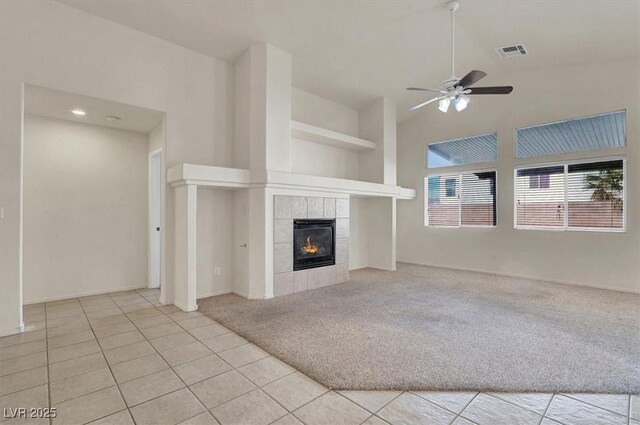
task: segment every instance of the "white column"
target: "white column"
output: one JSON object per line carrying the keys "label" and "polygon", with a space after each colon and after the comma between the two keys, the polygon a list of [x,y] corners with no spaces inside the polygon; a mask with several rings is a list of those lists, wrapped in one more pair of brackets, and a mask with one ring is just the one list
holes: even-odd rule
{"label": "white column", "polygon": [[174,187],[174,242],[174,304],[184,311],[192,311],[197,310],[196,297],[197,282],[196,277],[196,222],[197,200],[197,185],[186,184]]}
{"label": "white column", "polygon": [[264,170],[290,172],[291,144],[290,132],[291,110],[291,54],[267,44],[256,44],[251,46],[235,64],[236,92],[235,125],[238,144],[235,155],[237,163],[254,170]]}
{"label": "white column", "polygon": [[359,137],[375,142],[377,146],[376,151],[366,152],[361,154],[359,163],[362,180],[390,185],[396,185],[396,108],[394,102],[386,98],[381,98],[359,112]]}

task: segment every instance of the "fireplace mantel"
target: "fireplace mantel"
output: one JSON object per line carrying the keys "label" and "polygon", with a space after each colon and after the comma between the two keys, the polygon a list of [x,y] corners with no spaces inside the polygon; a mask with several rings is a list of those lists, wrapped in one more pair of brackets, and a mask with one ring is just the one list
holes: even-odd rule
{"label": "fireplace mantel", "polygon": [[170,168],[167,173],[167,181],[173,187],[187,185],[229,189],[250,188],[275,188],[347,194],[353,196],[376,197],[387,197],[410,200],[416,198],[416,190],[397,186],[354,180],[268,171],[251,171],[246,169],[230,168],[183,163]]}

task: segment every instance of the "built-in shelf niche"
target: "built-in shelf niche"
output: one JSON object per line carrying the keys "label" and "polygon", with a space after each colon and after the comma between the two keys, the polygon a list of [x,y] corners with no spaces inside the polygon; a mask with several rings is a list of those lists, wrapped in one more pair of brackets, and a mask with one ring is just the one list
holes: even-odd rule
{"label": "built-in shelf niche", "polygon": [[355,151],[360,151],[375,150],[377,146],[374,142],[347,135],[334,131],[295,121],[291,121],[291,134],[292,138],[340,148]]}

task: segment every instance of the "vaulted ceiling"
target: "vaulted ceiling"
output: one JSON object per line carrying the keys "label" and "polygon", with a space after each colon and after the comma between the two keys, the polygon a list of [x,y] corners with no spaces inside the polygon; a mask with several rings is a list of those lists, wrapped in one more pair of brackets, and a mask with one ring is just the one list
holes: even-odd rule
{"label": "vaulted ceiling", "polygon": [[[412,116],[406,109],[425,98],[425,94],[405,92],[406,86],[436,86],[450,75],[449,32],[449,14],[444,1],[191,1],[184,0],[154,1],[110,0],[106,1],[58,0],[68,5],[231,63],[252,43],[266,42],[293,54],[293,86],[359,109],[379,96],[388,96],[398,103],[399,120]],[[508,74],[522,70],[640,58],[640,2],[633,0],[618,1],[610,0],[461,0],[462,5],[456,16],[456,75],[460,77],[472,69],[481,69],[490,74],[481,85],[508,83]],[[528,56],[502,59],[495,53],[495,48],[522,42],[529,51]]]}

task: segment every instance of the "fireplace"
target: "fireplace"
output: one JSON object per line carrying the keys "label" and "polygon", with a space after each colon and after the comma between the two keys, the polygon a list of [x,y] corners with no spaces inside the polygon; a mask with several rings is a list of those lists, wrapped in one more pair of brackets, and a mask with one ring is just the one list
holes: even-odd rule
{"label": "fireplace", "polygon": [[293,270],[295,271],[331,265],[335,265],[335,219],[295,219],[293,222]]}

